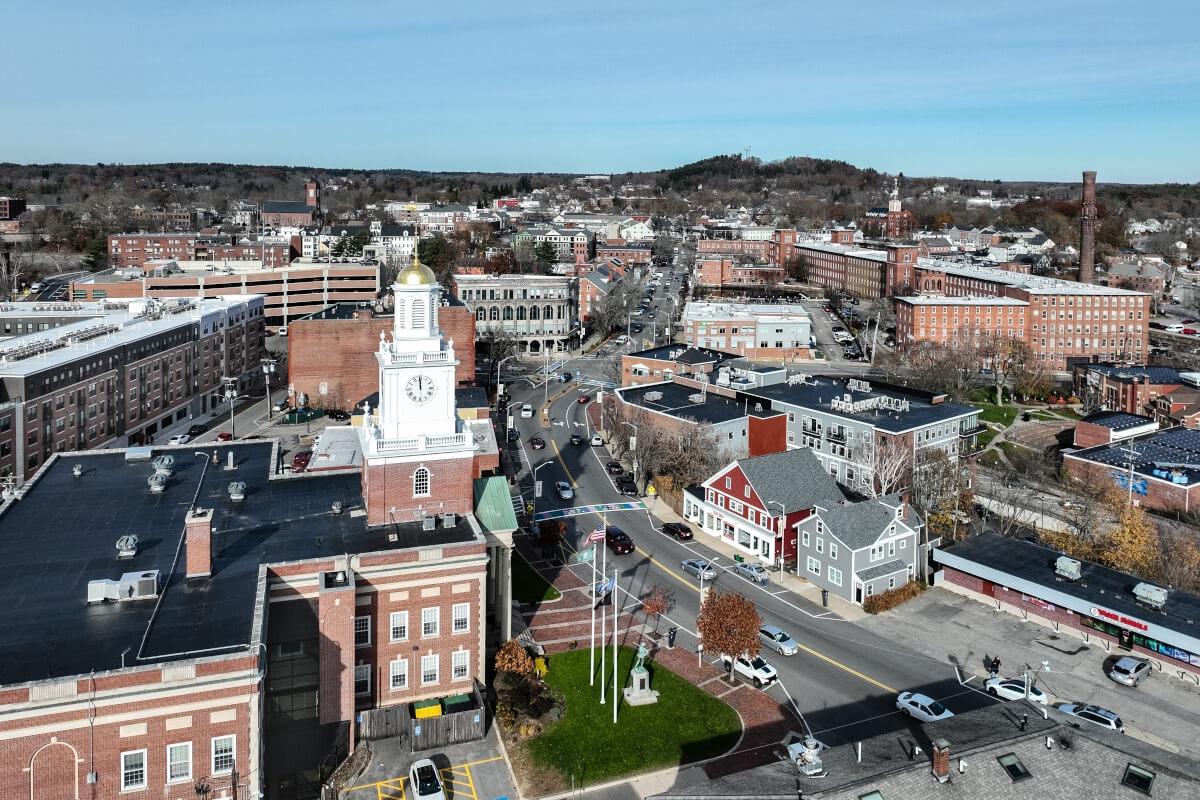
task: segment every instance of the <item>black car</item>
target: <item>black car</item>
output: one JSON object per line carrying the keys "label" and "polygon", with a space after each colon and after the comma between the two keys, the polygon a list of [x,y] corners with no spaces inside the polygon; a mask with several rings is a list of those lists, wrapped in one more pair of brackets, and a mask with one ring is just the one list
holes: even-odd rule
{"label": "black car", "polygon": [[519,441],[520,437],[519,430],[515,428],[507,428],[507,442],[514,442]]}
{"label": "black car", "polygon": [[621,494],[634,497],[638,496],[638,489],[636,483],[631,479],[625,478],[617,481],[617,489]]}
{"label": "black car", "polygon": [[640,324],[635,324],[631,326],[631,331],[634,333],[640,333],[644,330],[644,326]]}
{"label": "black car", "polygon": [[617,555],[632,553],[634,549],[634,544],[630,537],[618,528],[612,526],[608,526],[606,532],[606,546]]}
{"label": "black car", "polygon": [[327,417],[336,421],[345,421],[350,419],[350,413],[340,410],[329,410],[325,412]]}
{"label": "black car", "polygon": [[194,437],[203,433],[205,429],[202,425],[194,424],[188,428],[187,435]]}
{"label": "black car", "polygon": [[620,475],[624,472],[624,468],[618,461],[609,461],[606,465],[606,471],[612,475]]}
{"label": "black car", "polygon": [[545,448],[546,444],[545,440],[540,437],[532,437],[529,441],[531,447],[535,450],[540,450]]}
{"label": "black car", "polygon": [[678,540],[683,541],[693,539],[693,533],[687,525],[680,523],[664,523],[662,527],[663,532],[672,536]]}
{"label": "black car", "polygon": [[578,434],[571,434],[569,440],[571,445],[582,445],[584,441],[582,435]]}

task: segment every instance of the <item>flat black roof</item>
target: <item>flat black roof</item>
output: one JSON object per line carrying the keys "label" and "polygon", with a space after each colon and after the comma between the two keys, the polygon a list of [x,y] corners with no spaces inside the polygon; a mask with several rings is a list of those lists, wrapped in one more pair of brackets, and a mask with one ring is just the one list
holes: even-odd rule
{"label": "flat black roof", "polygon": [[1090,562],[1081,561],[1081,577],[1071,582],[1056,576],[1055,565],[1061,551],[1037,543],[986,532],[934,552],[934,560],[940,562],[939,554],[943,552],[1099,606],[1139,619],[1193,638],[1200,638],[1200,596],[1175,589],[1169,591],[1165,605],[1161,611],[1148,608],[1138,603],[1132,593],[1133,587],[1143,582],[1142,578]]}
{"label": "flat black roof", "polygon": [[1116,411],[1101,411],[1086,416],[1080,421],[1119,431],[1154,423],[1152,418],[1145,416]]}
{"label": "flat black roof", "polygon": [[[807,376],[805,383],[783,383],[745,390],[744,394],[751,397],[819,411],[836,416],[871,424],[880,429],[892,432],[903,431],[961,417],[979,411],[973,407],[939,400],[940,395],[874,381],[863,381],[871,386],[869,391],[849,390],[848,379],[825,376]],[[879,407],[857,411],[833,410],[833,400],[842,400],[847,393],[852,401],[874,401],[878,398],[887,398],[909,403],[906,409]]]}
{"label": "flat black roof", "polygon": [[[744,402],[710,392],[705,394],[699,389],[668,382],[621,388],[616,390],[624,402],[649,410],[698,423],[722,423],[748,416],[764,418],[778,415],[783,412],[764,410],[754,401]],[[705,395],[702,402],[695,401],[703,394]]]}
{"label": "flat black roof", "polygon": [[716,362],[721,362],[740,357],[734,354],[707,348],[678,344],[668,344],[629,353],[628,357],[643,357],[649,359],[674,361],[678,363],[693,364]]}
{"label": "flat black roof", "polygon": [[[271,477],[276,442],[267,440],[212,447],[208,445],[153,448],[175,456],[175,472],[162,495],[149,494],[147,481],[155,468],[148,462],[128,463],[124,451],[90,451],[55,457],[15,501],[0,510],[0,560],[7,574],[0,588],[0,605],[9,611],[0,630],[0,685],[107,670],[125,666],[232,652],[248,647],[252,639],[259,569],[261,564],[474,541],[469,521],[460,518],[455,527],[423,532],[419,523],[368,528],[362,510],[359,472]],[[181,540],[192,499],[199,508],[213,508],[213,573],[210,579],[188,582]],[[86,604],[88,581],[159,569],[160,606],[152,621],[155,599]],[[136,557],[117,560],[116,540],[128,533],[140,538]],[[234,480],[246,483],[245,500],[235,503],[228,498],[227,485]],[[238,470],[223,469],[232,450]],[[344,503],[343,514],[332,513],[333,501]],[[82,465],[82,476],[73,478],[73,465]],[[210,464],[214,448],[222,464]],[[400,534],[395,542],[388,541],[388,533]]]}

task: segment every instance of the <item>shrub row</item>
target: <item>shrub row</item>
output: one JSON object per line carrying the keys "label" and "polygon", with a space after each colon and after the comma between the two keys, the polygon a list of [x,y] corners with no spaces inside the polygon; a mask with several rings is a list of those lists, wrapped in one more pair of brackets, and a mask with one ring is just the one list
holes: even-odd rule
{"label": "shrub row", "polygon": [[921,580],[911,580],[900,587],[867,597],[863,603],[863,609],[868,613],[876,614],[893,609],[924,592],[927,587]]}

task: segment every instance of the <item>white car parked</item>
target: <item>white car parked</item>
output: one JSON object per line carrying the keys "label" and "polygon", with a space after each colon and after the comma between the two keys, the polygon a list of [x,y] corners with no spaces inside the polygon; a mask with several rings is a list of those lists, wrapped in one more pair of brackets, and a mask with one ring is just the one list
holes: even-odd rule
{"label": "white car parked", "polygon": [[[1009,700],[1020,700],[1026,698],[1026,683],[1024,678],[1008,678],[996,677],[986,681],[985,687],[990,695]],[[1028,691],[1028,699],[1044,705],[1048,702],[1045,693],[1036,687],[1031,685]]]}
{"label": "white car parked", "polygon": [[169,445],[178,445],[187,444],[191,438],[189,434],[177,434],[169,437]]}
{"label": "white car parked", "polygon": [[734,674],[739,675],[753,683],[756,687],[761,688],[777,680],[777,671],[760,656],[750,657],[743,655],[733,659],[728,654],[721,654],[720,657],[723,668],[728,671],[732,660]]}
{"label": "white car parked", "polygon": [[421,759],[412,764],[409,774],[409,793],[417,800],[446,800],[443,784],[437,768],[433,761],[429,759]]}
{"label": "white car parked", "polygon": [[901,692],[897,698],[896,705],[898,709],[909,716],[924,722],[932,722],[950,718],[955,715],[937,701],[923,694],[910,692]]}

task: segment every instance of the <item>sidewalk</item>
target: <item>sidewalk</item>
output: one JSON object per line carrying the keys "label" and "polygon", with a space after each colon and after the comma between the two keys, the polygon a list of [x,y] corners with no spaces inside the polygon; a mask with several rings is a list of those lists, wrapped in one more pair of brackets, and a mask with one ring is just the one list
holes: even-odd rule
{"label": "sidewalk", "polygon": [[[820,588],[802,577],[790,572],[785,572],[781,575],[777,568],[770,571],[771,582],[775,585],[788,590],[819,607],[822,601]],[[857,621],[869,616],[862,608],[830,593],[827,608],[830,615],[848,621]],[[678,515],[665,501],[655,498],[642,498],[650,514],[658,520],[660,524],[670,522],[683,523],[696,530],[696,526]],[[702,544],[732,561],[735,555],[745,557],[745,554],[720,538],[699,531],[694,541]]]}

